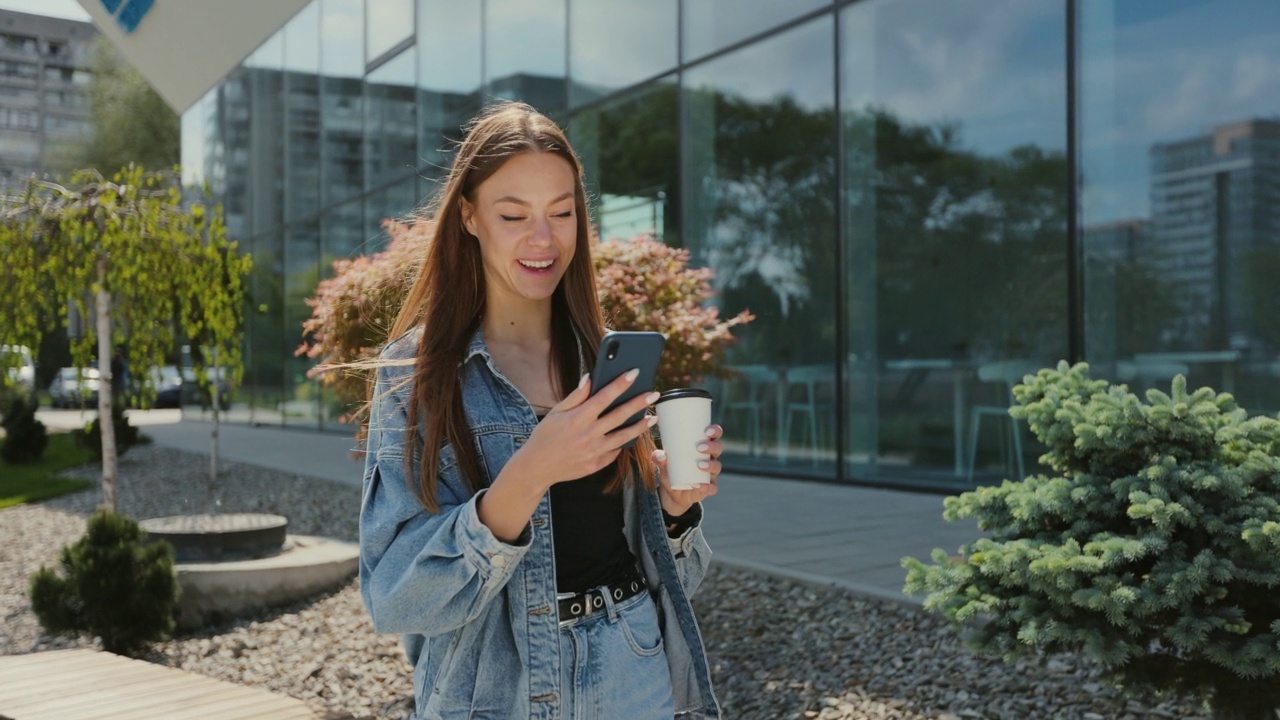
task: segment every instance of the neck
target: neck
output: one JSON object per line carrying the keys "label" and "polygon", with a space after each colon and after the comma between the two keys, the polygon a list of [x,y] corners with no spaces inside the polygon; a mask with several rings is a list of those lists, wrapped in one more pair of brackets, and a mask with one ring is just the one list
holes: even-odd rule
{"label": "neck", "polygon": [[482,321],[482,330],[487,343],[504,343],[530,349],[545,349],[551,338],[551,300],[532,302],[525,301],[513,302],[498,298],[491,297],[486,300],[487,311]]}

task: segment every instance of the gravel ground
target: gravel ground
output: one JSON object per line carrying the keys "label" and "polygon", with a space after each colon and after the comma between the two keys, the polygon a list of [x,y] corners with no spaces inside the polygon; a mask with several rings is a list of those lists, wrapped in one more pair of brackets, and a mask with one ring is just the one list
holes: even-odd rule
{"label": "gravel ground", "polygon": [[[1069,657],[1011,665],[969,654],[957,632],[935,617],[904,606],[867,600],[836,589],[813,587],[715,564],[694,601],[704,633],[717,691],[729,720],[779,720],[790,717],[829,720],[986,718],[1080,720],[1200,717],[1194,708],[1170,704],[1151,707],[1127,701],[1101,682],[1091,664]],[[322,716],[347,714],[363,718],[404,718],[412,706],[410,672],[397,637],[373,633],[354,581],[333,593],[157,644],[148,660],[301,698]],[[42,564],[54,564],[59,549],[83,534],[84,518],[100,500],[100,491],[91,491],[0,511],[0,654],[17,654],[64,647],[93,646],[93,642],[42,635],[26,600],[27,579]],[[357,488],[236,463],[222,465],[221,509],[226,512],[275,512],[289,516],[291,531],[355,541],[359,495]],[[121,460],[120,511],[137,518],[210,510],[206,456],[152,446],[134,448]]]}

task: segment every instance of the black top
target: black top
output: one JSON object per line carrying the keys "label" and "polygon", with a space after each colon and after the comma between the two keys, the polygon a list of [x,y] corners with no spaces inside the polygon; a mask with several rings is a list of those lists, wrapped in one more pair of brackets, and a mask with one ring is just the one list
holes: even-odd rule
{"label": "black top", "polygon": [[553,543],[555,554],[557,591],[563,593],[584,591],[602,585],[621,582],[637,576],[636,561],[627,544],[623,530],[624,510],[622,490],[605,493],[614,467],[610,466],[585,478],[553,485],[550,491]]}

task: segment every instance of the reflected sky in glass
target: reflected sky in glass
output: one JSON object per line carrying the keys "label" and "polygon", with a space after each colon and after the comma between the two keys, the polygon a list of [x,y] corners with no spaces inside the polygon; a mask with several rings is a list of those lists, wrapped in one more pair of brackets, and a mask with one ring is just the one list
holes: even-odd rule
{"label": "reflected sky in glass", "polygon": [[1149,156],[1152,145],[1203,135],[1217,126],[1253,118],[1276,118],[1280,113],[1280,4],[1269,0],[1181,0],[1157,3],[1101,1],[1080,4],[1082,150],[1085,184],[1082,208],[1089,224],[1149,216],[1150,212]]}
{"label": "reflected sky in glass", "polygon": [[438,92],[469,93],[474,92],[482,85],[481,68],[481,12],[479,3],[464,2],[460,3],[455,0],[419,0],[417,41],[420,62],[418,83],[422,88]]}
{"label": "reflected sky in glass", "polygon": [[1065,22],[1061,0],[957,0],[941,3],[925,0],[871,0],[850,6],[843,11],[842,54],[846,108],[882,107],[903,120],[922,124],[958,123],[963,146],[987,155],[999,155],[1018,145],[1033,144],[1046,149],[1065,150]]}
{"label": "reflected sky in glass", "polygon": [[365,69],[363,46],[364,42],[364,3],[360,0],[319,0],[322,9],[321,32],[321,46],[323,50],[321,68],[322,74],[332,77],[362,77]]}
{"label": "reflected sky in glass", "polygon": [[414,29],[414,11],[413,0],[367,0],[366,21],[365,62],[372,62],[393,47],[411,36]]}
{"label": "reflected sky in glass", "polygon": [[311,73],[319,72],[320,65],[319,22],[319,2],[312,2],[290,20],[283,30],[285,46],[284,68],[288,71]]}
{"label": "reflected sky in glass", "polygon": [[491,82],[519,74],[529,74],[547,77],[564,78],[566,69],[565,46],[565,0],[488,0],[484,3],[485,13],[485,46],[484,50],[486,81]]}
{"label": "reflected sky in glass", "polygon": [[830,0],[683,0],[683,40],[684,60],[687,62],[817,9],[831,4]]}
{"label": "reflected sky in glass", "polygon": [[596,96],[630,85],[675,67],[677,60],[677,40],[678,4],[676,0],[570,0],[570,73],[575,85],[575,95]]}

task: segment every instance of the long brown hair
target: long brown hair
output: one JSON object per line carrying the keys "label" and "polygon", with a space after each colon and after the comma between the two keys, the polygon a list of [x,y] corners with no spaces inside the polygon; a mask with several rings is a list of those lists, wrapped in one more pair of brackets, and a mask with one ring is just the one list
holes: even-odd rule
{"label": "long brown hair", "polygon": [[[470,432],[461,393],[460,370],[470,340],[479,327],[486,310],[486,284],[478,243],[462,223],[462,201],[475,202],[475,189],[514,156],[530,152],[547,152],[567,160],[575,176],[576,251],[552,297],[551,359],[554,372],[553,381],[560,395],[578,385],[583,362],[594,358],[605,329],[598,298],[590,245],[589,218],[581,164],[558,125],[525,103],[507,102],[493,106],[472,121],[445,181],[425,211],[433,221],[424,263],[388,336],[392,340],[421,325],[424,329],[418,342],[405,438],[406,477],[412,477],[412,462],[419,461],[416,493],[427,510],[438,513],[437,468],[443,445],[452,445],[463,477],[473,494],[486,486],[475,441]],[[623,451],[615,462],[609,492],[619,490],[634,466],[647,489],[654,488],[654,468],[650,455],[655,445],[647,434],[633,448]]]}

